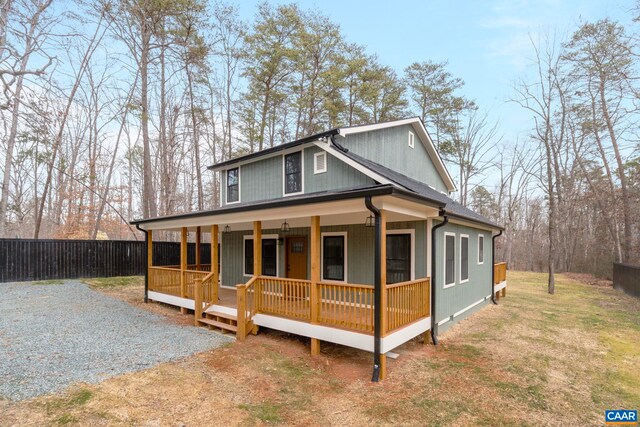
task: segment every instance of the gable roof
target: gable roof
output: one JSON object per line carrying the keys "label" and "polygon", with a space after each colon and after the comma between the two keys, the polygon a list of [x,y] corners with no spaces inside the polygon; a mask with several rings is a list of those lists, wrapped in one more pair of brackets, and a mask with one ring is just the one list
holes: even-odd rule
{"label": "gable roof", "polygon": [[399,186],[428,199],[438,202],[447,214],[452,216],[490,226],[494,228],[503,229],[503,227],[459,203],[442,193],[426,184],[406,176],[398,172],[371,161],[345,149],[342,153],[352,160],[378,175],[385,177],[386,179]]}
{"label": "gable roof", "polygon": [[418,117],[404,119],[367,125],[363,125],[348,127],[336,128],[273,147],[267,149],[231,159],[209,166],[208,169],[213,171],[222,170],[234,165],[256,161],[258,159],[276,155],[280,152],[337,135],[345,137],[349,135],[380,130],[405,125],[412,125],[447,188],[449,192],[456,191],[455,184],[425,127],[422,120]]}

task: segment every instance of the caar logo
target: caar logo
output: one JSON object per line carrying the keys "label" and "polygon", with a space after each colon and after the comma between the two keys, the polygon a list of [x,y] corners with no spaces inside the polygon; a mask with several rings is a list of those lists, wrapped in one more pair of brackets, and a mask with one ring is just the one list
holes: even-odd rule
{"label": "caar logo", "polygon": [[637,410],[605,410],[605,423],[608,425],[637,425],[638,421],[638,417]]}

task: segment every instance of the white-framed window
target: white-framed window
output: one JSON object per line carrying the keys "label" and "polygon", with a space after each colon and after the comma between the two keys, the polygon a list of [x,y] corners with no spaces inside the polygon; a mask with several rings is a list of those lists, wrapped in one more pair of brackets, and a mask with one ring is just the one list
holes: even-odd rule
{"label": "white-framed window", "polygon": [[387,230],[386,243],[386,257],[387,279],[387,284],[398,283],[413,280],[415,280],[415,229],[398,229],[396,230]]}
{"label": "white-framed window", "polygon": [[298,194],[302,194],[304,191],[304,161],[303,150],[294,152],[283,155],[283,195],[285,196]]}
{"label": "white-framed window", "polygon": [[315,153],[314,156],[314,174],[318,174],[327,172],[327,154],[324,150],[323,152]]}
{"label": "white-framed window", "polygon": [[469,281],[469,236],[465,234],[461,234],[460,237],[460,282],[461,284]]}
{"label": "white-framed window", "polygon": [[[278,277],[278,261],[279,257],[278,234],[262,235],[262,271],[260,275]],[[253,235],[243,235],[243,275],[247,277],[253,276],[253,263],[254,259],[253,252]]]}
{"label": "white-framed window", "polygon": [[408,145],[410,148],[414,148],[415,146],[415,137],[414,133],[410,132],[408,132]]}
{"label": "white-framed window", "polygon": [[484,262],[484,235],[479,233],[478,238],[478,264],[483,264]]}
{"label": "white-framed window", "polygon": [[347,282],[347,231],[343,232],[329,232],[321,233],[321,277],[322,281],[340,282]]}
{"label": "white-framed window", "polygon": [[455,257],[456,233],[446,232],[444,234],[444,243],[443,247],[444,257],[444,266],[443,275],[444,289],[455,285],[456,274],[455,273]]}
{"label": "white-framed window", "polygon": [[226,172],[226,204],[240,203],[240,167],[235,168],[229,169]]}

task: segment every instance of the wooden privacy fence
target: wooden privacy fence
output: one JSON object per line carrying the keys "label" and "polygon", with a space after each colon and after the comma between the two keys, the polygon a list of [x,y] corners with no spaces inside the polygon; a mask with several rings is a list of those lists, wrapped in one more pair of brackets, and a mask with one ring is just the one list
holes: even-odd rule
{"label": "wooden privacy fence", "polygon": [[640,297],[640,266],[636,266],[628,264],[614,263],[613,268],[613,287],[623,291],[628,294],[636,297]]}
{"label": "wooden privacy fence", "polygon": [[[269,314],[300,321],[345,329],[370,334],[374,333],[374,286],[343,283],[319,282],[315,286],[308,280],[299,280],[260,276],[255,276],[245,284],[237,285],[238,337],[242,340],[251,327],[251,318],[257,313]],[[385,286],[383,300],[383,334],[388,333],[430,315],[430,282],[427,278]]]}
{"label": "wooden privacy fence", "polygon": [[[146,247],[144,241],[108,240],[67,240],[45,239],[0,239],[0,282],[101,277],[144,275],[146,263]],[[179,264],[180,256],[180,242],[159,242],[153,243],[153,265],[166,265]],[[210,244],[202,243],[201,248],[202,270],[210,267]],[[195,264],[195,243],[188,243],[188,264]]]}

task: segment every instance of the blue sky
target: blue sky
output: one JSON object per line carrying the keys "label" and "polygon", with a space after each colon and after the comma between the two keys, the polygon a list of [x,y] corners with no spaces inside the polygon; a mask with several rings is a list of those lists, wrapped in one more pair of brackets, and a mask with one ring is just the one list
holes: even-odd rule
{"label": "blue sky", "polygon": [[[530,35],[535,37],[544,29],[555,31],[560,37],[569,35],[583,22],[609,17],[625,23],[630,23],[634,0],[586,0],[580,1],[542,0],[538,1],[518,0],[472,1],[399,1],[299,0],[298,4],[303,8],[320,10],[340,25],[347,40],[366,46],[369,53],[377,54],[381,63],[391,66],[399,72],[412,62],[426,60],[449,61],[449,71],[465,80],[466,84],[461,93],[477,101],[481,108],[489,111],[492,120],[498,120],[506,141],[527,135],[531,125],[528,115],[513,104],[508,102],[514,80],[526,76],[531,59]],[[252,20],[258,1],[241,1],[240,10],[243,19]],[[290,2],[286,1],[270,1],[274,4]]]}

